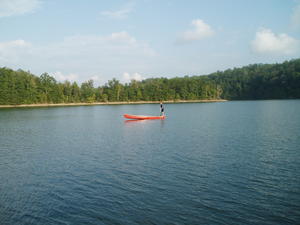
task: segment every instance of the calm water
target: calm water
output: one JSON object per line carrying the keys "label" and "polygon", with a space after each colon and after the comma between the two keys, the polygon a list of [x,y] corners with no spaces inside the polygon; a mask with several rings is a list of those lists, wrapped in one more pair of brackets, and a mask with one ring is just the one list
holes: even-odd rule
{"label": "calm water", "polygon": [[142,114],[158,114],[160,105],[131,105],[70,107],[23,109],[0,109],[0,224],[137,224],[300,224],[300,100],[286,100],[284,101],[241,101],[220,103],[168,104],[164,106],[168,117],[165,121],[124,122],[123,113]]}

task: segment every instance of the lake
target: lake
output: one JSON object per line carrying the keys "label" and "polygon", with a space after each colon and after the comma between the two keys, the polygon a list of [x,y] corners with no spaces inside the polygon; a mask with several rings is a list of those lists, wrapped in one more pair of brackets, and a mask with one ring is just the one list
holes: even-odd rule
{"label": "lake", "polygon": [[126,121],[121,116],[125,113],[159,115],[159,104],[98,106],[0,109],[0,225],[51,224],[271,224],[300,224],[300,100],[271,100],[269,101],[235,101],[212,103],[165,104],[165,110],[168,117],[164,120],[140,121]]}

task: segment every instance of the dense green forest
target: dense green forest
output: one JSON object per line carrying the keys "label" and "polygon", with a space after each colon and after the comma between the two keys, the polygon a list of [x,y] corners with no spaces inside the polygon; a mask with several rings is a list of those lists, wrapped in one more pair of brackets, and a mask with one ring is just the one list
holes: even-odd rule
{"label": "dense green forest", "polygon": [[148,101],[171,100],[191,100],[214,99],[243,100],[241,99],[277,99],[300,98],[300,59],[296,59],[279,64],[257,64],[216,72],[209,75],[197,76],[190,76],[171,78],[153,78],[140,81],[132,80],[130,83],[124,84],[115,79],[110,80],[105,85],[95,88],[92,80],[85,82],[80,85],[75,82],[71,83],[68,80],[63,83],[58,82],[52,77],[45,72],[39,77],[22,70],[15,71],[7,68],[0,68],[0,105],[11,104],[61,103],[94,102],[121,101]]}

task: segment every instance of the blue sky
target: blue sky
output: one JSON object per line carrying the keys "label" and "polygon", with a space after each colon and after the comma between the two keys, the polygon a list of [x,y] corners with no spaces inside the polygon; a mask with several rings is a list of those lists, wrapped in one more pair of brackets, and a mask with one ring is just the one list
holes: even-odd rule
{"label": "blue sky", "polygon": [[202,75],[221,70],[256,63],[275,63],[300,57],[300,1],[292,0],[200,0],[190,1],[132,0],[100,1],[94,0],[0,0],[0,67],[5,67],[28,70],[37,75],[47,72],[60,81],[68,80],[82,82],[92,78],[98,84],[103,84],[114,77],[123,82],[127,82],[131,79],[139,80],[152,77],[170,77],[190,75]]}

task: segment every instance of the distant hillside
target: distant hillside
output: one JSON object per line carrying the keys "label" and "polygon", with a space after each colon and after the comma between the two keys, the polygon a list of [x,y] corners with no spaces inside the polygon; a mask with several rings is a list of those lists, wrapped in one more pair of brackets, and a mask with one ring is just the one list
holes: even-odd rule
{"label": "distant hillside", "polygon": [[95,88],[92,80],[83,83],[79,85],[75,82],[71,83],[67,81],[63,83],[58,82],[52,77],[46,73],[38,77],[28,72],[21,70],[16,71],[6,68],[0,68],[0,105],[19,104],[58,103],[95,102],[118,101],[148,101],[171,100],[191,100],[214,99],[226,99],[230,100],[245,99],[281,99],[300,98],[300,59],[296,59],[279,64],[256,64],[247,66],[240,68],[229,69],[225,71],[213,73],[209,75],[201,76],[166,78],[153,78],[144,80],[140,82],[134,80],[127,84],[121,84],[118,80],[114,79],[108,81],[106,85]]}
{"label": "distant hillside", "polygon": [[279,99],[300,98],[300,59],[294,59],[296,60],[287,61],[280,64],[256,64],[247,66],[240,68],[230,69],[223,72],[218,72],[211,74],[207,77],[222,87],[222,92],[221,97],[227,99]]}

